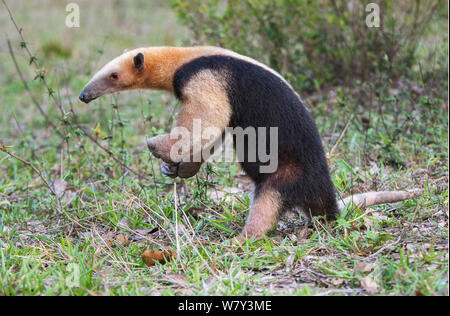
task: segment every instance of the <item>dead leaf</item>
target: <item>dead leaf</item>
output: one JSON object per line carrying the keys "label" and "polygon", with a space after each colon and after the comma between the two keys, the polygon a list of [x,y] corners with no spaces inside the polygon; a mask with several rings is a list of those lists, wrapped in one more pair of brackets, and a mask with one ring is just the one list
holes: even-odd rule
{"label": "dead leaf", "polygon": [[58,179],[53,182],[53,189],[55,193],[57,196],[61,196],[65,191],[67,187],[67,183],[66,181],[61,179]]}
{"label": "dead leaf", "polygon": [[60,174],[61,168],[60,164],[55,164],[49,169],[52,171],[58,173],[56,174]]}
{"label": "dead leaf", "polygon": [[114,236],[114,232],[110,231],[111,232],[105,233],[107,234],[103,233],[100,236],[102,241],[109,247],[114,247],[114,244],[112,240],[113,240]]}
{"label": "dead leaf", "polygon": [[332,279],[331,278],[330,283],[335,286],[339,286],[343,284],[346,281],[342,278],[335,278],[337,279]]}
{"label": "dead leaf", "polygon": [[159,227],[147,229],[135,229],[131,228],[131,224],[129,219],[127,217],[123,217],[117,225],[117,226],[130,232],[133,232],[138,235],[144,236],[148,234],[151,234],[157,231]]}
{"label": "dead leaf", "polygon": [[128,218],[127,217],[123,217],[118,224],[118,227],[128,230],[132,230],[130,228],[130,222]]}
{"label": "dead leaf", "polygon": [[44,221],[34,220],[30,221],[28,221],[27,226],[27,230],[25,230],[22,232],[36,234],[40,234],[46,232],[47,230],[46,226]]}
{"label": "dead leaf", "polygon": [[368,209],[367,215],[366,213],[363,219],[365,226],[368,228],[373,228],[379,222],[385,221],[389,219],[387,216],[380,212],[374,211],[372,210],[374,209]]}
{"label": "dead leaf", "polygon": [[373,218],[378,221],[385,221],[389,219],[389,217],[385,215],[381,212],[372,212],[369,216]]}
{"label": "dead leaf", "polygon": [[129,246],[130,242],[130,240],[128,236],[124,234],[115,234],[114,232],[110,231],[111,232],[101,234],[101,239],[108,247],[113,248],[120,246],[125,247]]}
{"label": "dead leaf", "polygon": [[355,268],[355,272],[353,272],[357,275],[359,275],[359,273],[365,274],[369,273],[373,270],[374,266],[374,264],[373,263],[359,262],[358,263]]}
{"label": "dead leaf", "polygon": [[364,220],[364,224],[366,228],[371,228],[375,227],[376,224],[377,223],[369,218],[365,217],[362,219]]}
{"label": "dead leaf", "polygon": [[134,232],[140,235],[144,236],[148,234],[152,234],[159,230],[159,229],[157,226],[156,228],[146,229],[135,229]]}
{"label": "dead leaf", "polygon": [[401,267],[395,271],[394,276],[395,280],[400,281],[407,279],[408,279],[408,273],[405,267]]}
{"label": "dead leaf", "polygon": [[43,181],[41,177],[37,177],[31,182],[30,187],[35,187],[39,186],[43,184]]}
{"label": "dead leaf", "polygon": [[252,181],[245,172],[240,171],[235,177],[236,181],[237,181],[238,187],[244,191],[251,191],[252,189],[253,182]]}
{"label": "dead leaf", "polygon": [[377,292],[378,290],[378,284],[371,278],[367,276],[363,278],[360,278],[360,282],[362,286],[365,290],[371,294],[373,294]]}
{"label": "dead leaf", "polygon": [[142,259],[145,263],[147,266],[151,266],[157,263],[158,261],[161,265],[171,260],[176,257],[176,253],[169,249],[165,251],[155,250],[146,250],[142,255]]}
{"label": "dead leaf", "polygon": [[293,269],[293,268],[295,261],[296,255],[297,254],[293,253],[290,255],[289,256],[286,261],[286,268],[288,271]]}
{"label": "dead leaf", "polygon": [[77,196],[76,192],[75,192],[71,190],[66,190],[62,196],[61,200],[63,203],[68,204],[74,200]]}
{"label": "dead leaf", "polygon": [[187,215],[191,215],[194,219],[198,219],[200,218],[200,214],[202,210],[200,208],[192,207],[188,209],[183,212]]}
{"label": "dead leaf", "polygon": [[127,235],[122,234],[118,234],[116,237],[116,243],[121,246],[125,247],[129,246],[130,242]]}
{"label": "dead leaf", "polygon": [[169,273],[171,274],[167,274],[166,276],[169,281],[176,284],[184,286],[186,285],[187,277],[187,276],[182,274],[176,273]]}
{"label": "dead leaf", "polygon": [[297,239],[299,244],[303,244],[307,242],[308,232],[308,226],[306,225],[302,225],[304,226],[300,226],[300,227],[297,231]]}

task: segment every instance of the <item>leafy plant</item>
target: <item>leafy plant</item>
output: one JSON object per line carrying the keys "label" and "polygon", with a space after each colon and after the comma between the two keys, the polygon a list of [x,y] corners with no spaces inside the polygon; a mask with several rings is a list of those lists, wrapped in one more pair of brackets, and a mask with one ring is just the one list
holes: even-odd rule
{"label": "leafy plant", "polygon": [[195,44],[211,44],[228,48],[263,61],[284,75],[299,90],[313,91],[324,86],[349,81],[355,78],[368,79],[377,71],[387,72],[396,77],[413,65],[418,42],[429,26],[431,20],[446,8],[446,1],[415,1],[405,0],[397,1],[389,0],[379,1],[381,24],[380,28],[369,28],[366,24],[366,2],[361,0],[353,1],[273,0],[195,0],[191,1],[171,0],[171,4],[177,14],[192,32]]}

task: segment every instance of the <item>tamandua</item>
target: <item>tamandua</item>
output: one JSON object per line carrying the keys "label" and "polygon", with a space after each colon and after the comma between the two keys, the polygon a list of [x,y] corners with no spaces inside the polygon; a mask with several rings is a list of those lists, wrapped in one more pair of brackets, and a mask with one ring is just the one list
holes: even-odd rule
{"label": "tamandua", "polygon": [[[335,189],[330,177],[327,161],[317,127],[298,95],[287,81],[277,72],[256,60],[222,48],[204,46],[200,47],[153,47],[131,50],[112,60],[97,72],[84,88],[79,97],[81,101],[87,103],[105,94],[132,89],[152,89],[163,90],[173,93],[182,104],[181,110],[175,127],[183,127],[192,133],[194,120],[201,122],[201,128],[214,127],[215,133],[212,138],[221,139],[227,127],[278,128],[278,164],[275,172],[263,173],[259,170],[263,163],[258,159],[252,161],[243,159],[241,166],[254,183],[254,189],[250,211],[241,238],[261,238],[276,225],[282,210],[299,207],[309,216],[323,216],[332,220],[350,201],[362,208],[377,204],[396,202],[411,198],[415,194],[407,192],[371,192],[352,196],[337,202]],[[196,174],[204,160],[191,161],[192,151],[176,159],[171,159],[171,150],[177,141],[168,134],[154,137],[148,140],[148,147],[154,156],[163,160],[162,170],[167,176],[187,178]],[[257,141],[247,139],[245,149],[249,148],[250,142]],[[200,147],[208,145],[200,141]]]}

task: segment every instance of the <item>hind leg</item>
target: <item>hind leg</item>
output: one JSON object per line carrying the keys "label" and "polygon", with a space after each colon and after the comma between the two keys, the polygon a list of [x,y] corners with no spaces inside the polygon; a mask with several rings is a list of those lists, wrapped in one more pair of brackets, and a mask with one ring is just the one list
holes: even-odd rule
{"label": "hind leg", "polygon": [[253,237],[257,239],[262,237],[275,227],[278,222],[281,206],[282,205],[279,192],[269,187],[263,185],[265,184],[258,184],[255,188],[249,215],[242,233],[239,239],[249,238]]}

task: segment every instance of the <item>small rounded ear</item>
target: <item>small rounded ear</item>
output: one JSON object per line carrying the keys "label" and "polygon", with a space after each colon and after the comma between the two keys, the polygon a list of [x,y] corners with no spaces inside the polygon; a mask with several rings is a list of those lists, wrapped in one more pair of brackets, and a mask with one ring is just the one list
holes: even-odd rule
{"label": "small rounded ear", "polygon": [[134,56],[133,60],[135,68],[139,71],[142,71],[144,68],[145,63],[144,62],[144,55],[141,53],[139,53],[135,56]]}

